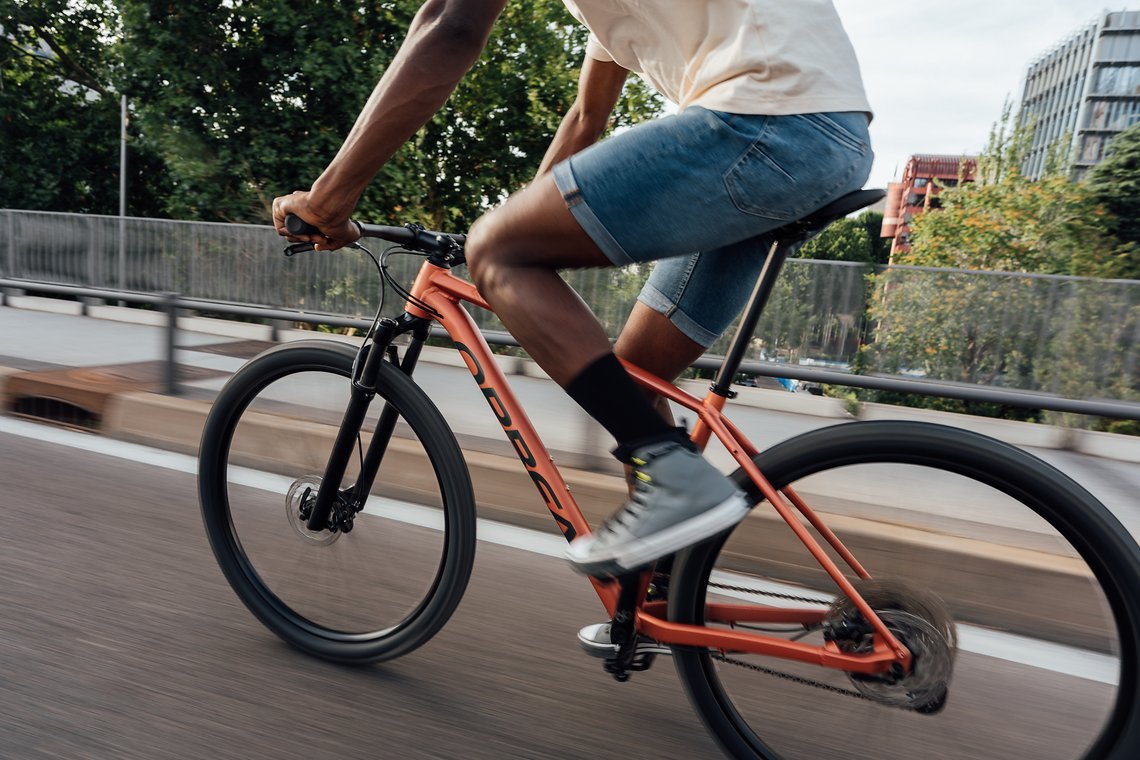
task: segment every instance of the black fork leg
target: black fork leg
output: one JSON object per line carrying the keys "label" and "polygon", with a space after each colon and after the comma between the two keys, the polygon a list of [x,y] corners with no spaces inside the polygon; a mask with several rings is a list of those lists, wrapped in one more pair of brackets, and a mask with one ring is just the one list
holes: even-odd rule
{"label": "black fork leg", "polygon": [[[343,497],[340,487],[358,439],[369,406],[374,396],[380,365],[393,339],[398,335],[409,331],[413,332],[413,342],[400,369],[409,374],[418,360],[419,350],[427,336],[427,321],[404,314],[397,320],[386,318],[379,321],[371,343],[361,349],[362,366],[355,370],[352,378],[349,404],[345,412],[326,467],[307,526],[310,530],[319,531],[328,528],[328,519],[336,500]],[[396,423],[398,412],[389,406],[385,408],[369,449],[369,455],[354,491],[354,497],[363,497],[370,489],[380,462]]]}
{"label": "black fork leg", "polygon": [[349,404],[346,409],[324,472],[312,511],[306,524],[310,531],[319,531],[326,529],[334,503],[340,496],[340,486],[357,442],[368,408],[375,393],[375,383],[383,356],[395,333],[396,322],[386,318],[379,323],[372,343],[362,348],[360,356],[363,360],[363,366],[352,378]]}
{"label": "black fork leg", "polygon": [[[352,490],[352,503],[358,508],[362,508],[373,485],[399,417],[399,411],[389,403],[385,403],[363,461],[358,479]],[[429,334],[429,324],[424,321],[416,325],[412,333],[412,340],[405,351],[403,361],[399,363],[400,370],[410,377],[418,361],[421,349]],[[395,347],[390,347],[394,354]]]}

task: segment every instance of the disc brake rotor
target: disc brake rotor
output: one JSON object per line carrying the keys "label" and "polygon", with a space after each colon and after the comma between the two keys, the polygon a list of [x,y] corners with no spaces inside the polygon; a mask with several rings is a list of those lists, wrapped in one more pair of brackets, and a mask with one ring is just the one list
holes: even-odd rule
{"label": "disc brake rotor", "polygon": [[[858,591],[887,627],[912,653],[912,665],[909,673],[875,676],[848,674],[853,686],[866,697],[884,704],[934,713],[944,705],[957,651],[956,627],[944,604],[935,594],[898,580],[861,580],[855,584]],[[846,624],[856,621],[870,629],[862,615],[848,598],[840,598],[833,604],[825,620],[825,627]],[[869,632],[861,637],[835,641],[841,650],[852,653],[871,652],[874,638]]]}
{"label": "disc brake rotor", "polygon": [[290,487],[285,500],[285,514],[288,522],[294,531],[305,543],[321,546],[329,546],[341,537],[341,531],[320,530],[316,531],[310,529],[307,524],[322,478],[315,476],[304,476],[295,480]]}

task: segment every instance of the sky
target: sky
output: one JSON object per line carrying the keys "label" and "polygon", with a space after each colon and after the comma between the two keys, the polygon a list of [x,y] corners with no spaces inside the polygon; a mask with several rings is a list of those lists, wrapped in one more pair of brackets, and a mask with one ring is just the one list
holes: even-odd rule
{"label": "sky", "polygon": [[1105,5],[1104,0],[954,0],[935,2],[919,0],[833,0],[856,49],[867,93],[875,113],[870,132],[876,159],[867,187],[882,187],[899,176],[909,156],[916,153],[974,154],[984,148],[991,128],[1000,118],[1005,99],[1018,103],[1025,74],[1030,63],[1097,18],[1103,10],[1140,10],[1140,0],[1133,0],[1130,5]]}

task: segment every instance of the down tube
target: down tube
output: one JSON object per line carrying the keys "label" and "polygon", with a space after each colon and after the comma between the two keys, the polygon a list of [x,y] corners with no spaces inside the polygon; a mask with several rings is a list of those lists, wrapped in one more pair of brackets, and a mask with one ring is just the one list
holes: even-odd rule
{"label": "down tube", "polygon": [[437,291],[425,294],[425,299],[439,314],[439,320],[453,340],[511,444],[568,542],[589,532],[589,527],[563,479],[507,382],[470,315],[455,302]]}

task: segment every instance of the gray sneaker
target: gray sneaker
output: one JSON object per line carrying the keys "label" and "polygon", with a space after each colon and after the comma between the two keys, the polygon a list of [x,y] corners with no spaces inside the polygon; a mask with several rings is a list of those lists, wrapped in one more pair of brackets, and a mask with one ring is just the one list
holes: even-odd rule
{"label": "gray sneaker", "polygon": [[659,558],[711,537],[733,526],[747,515],[749,506],[743,493],[698,453],[676,441],[665,441],[642,447],[632,452],[630,460],[634,467],[631,477],[635,490],[630,500],[594,532],[576,539],[569,545],[566,555],[576,571],[592,576],[618,575],[639,569]]}

